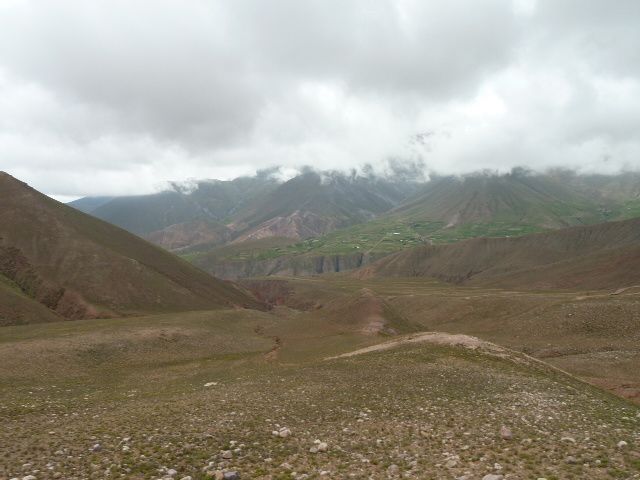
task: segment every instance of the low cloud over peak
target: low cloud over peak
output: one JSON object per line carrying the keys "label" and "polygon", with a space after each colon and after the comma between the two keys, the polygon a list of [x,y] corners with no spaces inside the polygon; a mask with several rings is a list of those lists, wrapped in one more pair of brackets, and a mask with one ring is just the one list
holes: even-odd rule
{"label": "low cloud over peak", "polygon": [[638,2],[505,0],[430,2],[409,0],[297,1],[265,2],[254,0],[219,2],[161,0],[157,2],[6,1],[0,9],[0,167],[53,195],[147,193],[168,179],[231,178],[277,164],[293,170],[303,165],[345,170],[369,163],[382,170],[389,158],[423,163],[426,171],[458,174],[485,168],[504,172],[519,164],[535,169],[563,166],[590,172],[611,172],[640,165],[640,39]]}

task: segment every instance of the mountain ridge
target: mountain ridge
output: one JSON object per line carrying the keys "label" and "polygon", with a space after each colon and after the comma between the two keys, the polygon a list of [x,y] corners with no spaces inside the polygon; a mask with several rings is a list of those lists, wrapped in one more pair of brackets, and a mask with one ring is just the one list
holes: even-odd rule
{"label": "mountain ridge", "polygon": [[38,192],[2,171],[0,175],[0,273],[13,282],[28,296],[65,318],[73,319],[118,316],[129,314],[165,310],[189,310],[241,306],[259,307],[259,303],[234,285],[218,280],[168,252],[145,241],[126,231],[62,204]]}

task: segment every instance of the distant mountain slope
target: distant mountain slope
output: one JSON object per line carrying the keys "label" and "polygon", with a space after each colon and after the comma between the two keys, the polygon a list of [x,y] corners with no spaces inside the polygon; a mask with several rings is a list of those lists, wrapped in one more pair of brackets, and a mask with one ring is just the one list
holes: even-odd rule
{"label": "distant mountain slope", "polygon": [[233,232],[224,225],[208,220],[195,220],[193,221],[174,224],[157,231],[145,234],[144,238],[151,242],[168,250],[176,252],[185,249],[202,245],[210,247],[224,244],[229,241],[232,237]]}
{"label": "distant mountain slope", "polygon": [[427,245],[392,254],[354,273],[358,277],[384,277],[388,276],[413,277],[433,277],[450,282],[489,286],[498,285],[509,288],[571,288],[612,289],[640,284],[640,218],[625,221],[611,222],[588,226],[568,228],[550,232],[513,238],[478,238],[447,245]]}
{"label": "distant mountain slope", "polygon": [[598,199],[591,198],[550,175],[529,175],[516,172],[506,175],[478,175],[462,177],[446,177],[434,179],[426,185],[423,192],[395,210],[390,215],[416,221],[424,220],[445,222],[445,228],[454,228],[461,225],[482,223],[487,224],[496,223],[537,226],[541,228],[555,228],[588,223],[603,219],[598,209]]}
{"label": "distant mountain slope", "polygon": [[73,201],[70,205],[123,228],[171,250],[206,244],[212,247],[231,241],[238,243],[274,237],[303,239],[321,235],[343,227],[366,221],[398,205],[415,191],[419,182],[398,178],[349,175],[336,172],[317,172],[309,170],[285,182],[279,182],[269,171],[259,172],[255,177],[242,177],[229,181],[198,181],[188,188],[178,185],[172,190],[149,195],[118,197],[89,197]]}
{"label": "distant mountain slope", "polygon": [[173,225],[197,221],[223,222],[249,202],[276,187],[279,183],[267,174],[263,174],[253,177],[240,177],[231,181],[203,180],[187,186],[174,184],[174,189],[148,195],[113,197],[88,197],[71,202],[70,205],[127,230],[142,236],[158,232]]}
{"label": "distant mountain slope", "polygon": [[0,273],[18,285],[23,292],[63,316],[69,318],[83,318],[155,311],[205,309],[235,306],[257,306],[257,302],[233,285],[216,279],[179,258],[127,232],[46,197],[25,184],[2,172],[0,176]]}
{"label": "distant mountain slope", "polygon": [[100,196],[96,197],[88,197],[80,198],[76,200],[69,202],[68,205],[73,207],[85,213],[90,213],[94,211],[98,208],[106,204],[115,198],[110,196]]}
{"label": "distant mountain slope", "polygon": [[325,234],[339,228],[367,221],[397,205],[415,190],[416,182],[391,180],[375,177],[350,176],[335,172],[321,172],[307,171],[286,182],[235,216],[231,228],[242,233],[235,242],[254,240],[267,237],[284,237],[302,239]]}

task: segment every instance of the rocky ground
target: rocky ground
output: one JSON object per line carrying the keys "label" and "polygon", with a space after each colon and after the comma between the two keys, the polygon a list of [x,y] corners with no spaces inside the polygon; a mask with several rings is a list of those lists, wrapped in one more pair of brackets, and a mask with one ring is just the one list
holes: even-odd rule
{"label": "rocky ground", "polygon": [[145,368],[133,364],[127,372],[93,369],[90,376],[46,378],[5,388],[0,392],[0,478],[37,479],[132,478],[215,479],[395,478],[489,480],[508,479],[640,479],[640,408],[518,354],[442,344],[414,343],[330,360],[315,358],[294,363],[264,358],[266,350],[228,355],[224,358],[188,360]]}

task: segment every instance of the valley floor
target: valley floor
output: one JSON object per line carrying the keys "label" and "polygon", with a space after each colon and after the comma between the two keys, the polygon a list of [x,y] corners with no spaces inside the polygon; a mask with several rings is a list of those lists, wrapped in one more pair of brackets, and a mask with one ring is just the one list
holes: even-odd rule
{"label": "valley floor", "polygon": [[[270,312],[242,310],[172,314],[122,319],[78,321],[2,328],[0,346],[0,478],[182,478],[232,478],[235,471],[241,479],[350,478],[483,479],[486,475],[507,479],[579,479],[640,478],[640,407],[522,353],[532,354],[579,375],[592,378],[636,381],[637,355],[633,349],[635,295],[631,291],[624,295],[476,291],[416,281],[356,282],[341,276],[320,279],[266,280],[251,284],[276,305]],[[460,336],[421,335],[424,330],[476,335],[482,341]]]}

